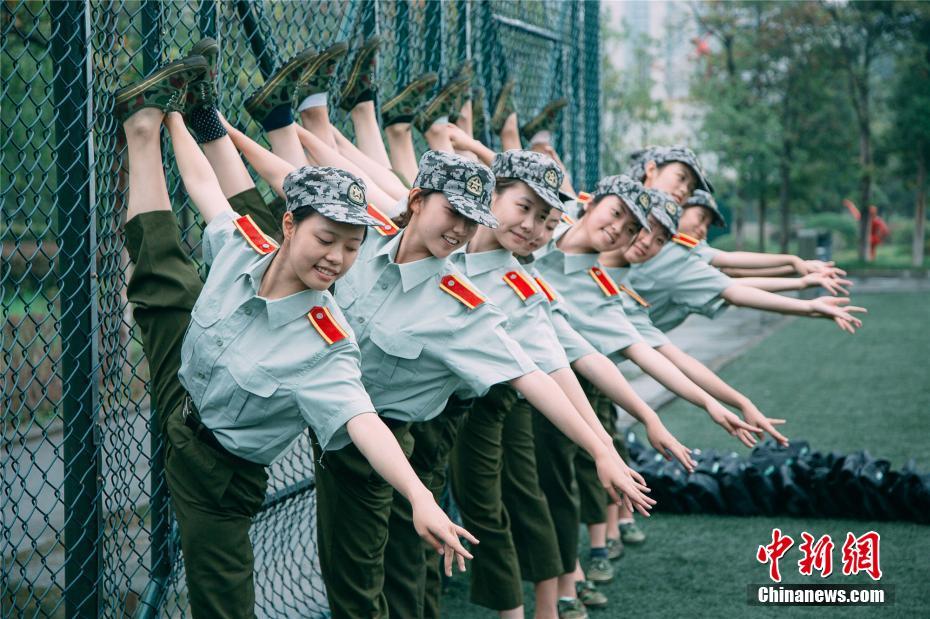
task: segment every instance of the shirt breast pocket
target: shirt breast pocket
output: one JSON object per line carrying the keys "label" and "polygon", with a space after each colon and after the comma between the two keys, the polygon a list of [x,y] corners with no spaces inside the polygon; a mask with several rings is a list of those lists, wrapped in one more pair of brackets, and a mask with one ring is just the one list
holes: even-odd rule
{"label": "shirt breast pocket", "polygon": [[424,348],[423,342],[401,332],[390,332],[380,325],[371,329],[370,339],[378,350],[377,359],[372,359],[373,363],[366,363],[367,359],[363,360],[363,372],[375,383],[383,386],[416,380],[418,371],[422,364],[420,359]]}
{"label": "shirt breast pocket", "polygon": [[272,412],[267,399],[274,395],[282,383],[270,373],[257,365],[252,365],[235,363],[227,367],[234,383],[231,395],[226,408],[226,414],[232,419],[240,423],[251,425],[257,420],[269,416]]}
{"label": "shirt breast pocket", "polygon": [[211,327],[219,321],[221,312],[218,300],[214,299],[206,299],[202,297],[194,307],[192,311],[187,333],[182,342],[181,355],[182,361],[186,363],[190,360],[201,336]]}

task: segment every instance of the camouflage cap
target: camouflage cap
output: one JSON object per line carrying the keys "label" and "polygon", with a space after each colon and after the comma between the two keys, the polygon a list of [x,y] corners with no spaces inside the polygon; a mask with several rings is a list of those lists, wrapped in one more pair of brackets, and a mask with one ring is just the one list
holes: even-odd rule
{"label": "camouflage cap", "polygon": [[491,228],[496,228],[499,222],[491,213],[491,194],[495,181],[490,169],[482,164],[455,154],[429,150],[420,158],[419,171],[412,186],[423,189],[430,189],[442,192],[451,205],[463,216]]}
{"label": "camouflage cap", "polygon": [[560,211],[564,211],[564,206],[559,191],[564,178],[564,173],[555,161],[547,155],[533,151],[513,149],[495,155],[491,168],[496,178],[514,178],[527,184],[547,205]]}
{"label": "camouflage cap", "polygon": [[658,147],[652,145],[636,150],[630,154],[630,162],[625,175],[641,182],[645,179],[645,164],[652,159],[651,154]]}
{"label": "camouflage cap", "polygon": [[673,145],[671,146],[656,147],[649,152],[644,161],[644,166],[646,161],[653,160],[658,165],[674,162],[679,162],[684,164],[691,168],[697,178],[698,188],[713,193],[714,190],[694,152],[690,149],[681,145]]}
{"label": "camouflage cap", "polygon": [[647,213],[648,209],[648,197],[644,200],[641,195],[644,190],[642,183],[625,175],[613,175],[601,179],[597,184],[594,190],[592,200],[596,200],[607,195],[616,195],[624,202],[634,215],[641,226],[648,231],[649,229]]}
{"label": "camouflage cap", "polygon": [[700,206],[706,208],[712,212],[713,216],[713,223],[721,227],[726,227],[726,222],[715,200],[711,194],[701,189],[696,189],[693,194],[689,197],[684,206],[686,208],[693,206]]}
{"label": "camouflage cap", "polygon": [[368,213],[364,181],[348,172],[337,168],[304,166],[291,172],[286,176],[283,184],[286,200],[286,210],[293,211],[302,207],[310,207],[325,217],[337,222],[357,225],[376,226],[383,225],[380,221]]}
{"label": "camouflage cap", "polygon": [[659,190],[648,188],[644,188],[642,196],[647,197],[643,202],[648,201],[649,205],[648,214],[653,216],[657,220],[674,236],[677,232],[682,209],[672,196]]}

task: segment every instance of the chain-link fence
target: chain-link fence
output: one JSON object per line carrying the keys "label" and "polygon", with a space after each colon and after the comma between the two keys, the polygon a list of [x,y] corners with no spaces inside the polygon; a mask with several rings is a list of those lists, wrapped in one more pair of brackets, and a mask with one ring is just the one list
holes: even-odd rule
{"label": "chain-link fence", "polygon": [[[45,615],[70,617],[182,615],[187,607],[179,554],[161,467],[160,437],[151,431],[146,364],[124,295],[129,266],[123,236],[126,178],[117,124],[112,114],[112,92],[168,60],[180,57],[202,35],[221,41],[221,108],[233,122],[258,137],[241,104],[281,60],[306,47],[322,48],[340,39],[354,43],[377,31],[385,40],[378,59],[382,91],[391,94],[397,85],[429,69],[447,77],[470,57],[485,95],[485,111],[508,76],[517,79],[516,98],[523,121],[562,95],[570,100],[555,143],[579,188],[592,187],[598,176],[599,2],[371,0],[320,2],[181,2],[100,0],[63,2],[3,0],[0,44],[2,104],[0,166],[2,173],[3,390],[2,395],[2,588],[0,614],[4,617]],[[325,615],[326,601],[315,560],[312,462],[307,442],[302,439],[273,469],[266,505],[253,527],[259,615],[287,617]],[[192,254],[199,254],[200,224],[187,201],[168,154],[169,188]],[[333,120],[351,135],[344,115]]]}

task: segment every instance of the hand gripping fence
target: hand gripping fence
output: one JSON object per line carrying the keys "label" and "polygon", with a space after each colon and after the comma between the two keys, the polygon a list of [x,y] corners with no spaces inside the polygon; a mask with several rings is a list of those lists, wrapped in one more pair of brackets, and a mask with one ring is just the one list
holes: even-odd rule
{"label": "hand gripping fence", "polygon": [[[323,48],[340,39],[354,44],[375,32],[383,36],[378,75],[383,100],[399,85],[429,69],[447,78],[466,58],[475,62],[475,84],[484,87],[486,114],[502,84],[512,76],[523,123],[557,97],[569,99],[554,141],[578,189],[591,188],[598,179],[599,3],[590,1],[372,0],[293,2],[110,0],[40,1],[8,0],[0,4],[2,224],[2,434],[2,572],[0,617],[185,616],[187,608],[182,562],[163,476],[161,437],[153,431],[147,389],[148,369],[126,300],[129,264],[123,234],[127,178],[111,93],[167,61],[181,57],[201,36],[214,36],[221,44],[221,108],[231,121],[254,137],[262,135],[243,110],[243,101],[282,60],[305,47]],[[312,455],[306,435],[273,468],[265,506],[253,525],[258,615],[268,617],[325,616],[328,607],[316,560]],[[168,187],[191,254],[198,258],[202,224],[187,201],[175,169],[168,165]],[[340,129],[352,136],[347,116],[337,111]]]}

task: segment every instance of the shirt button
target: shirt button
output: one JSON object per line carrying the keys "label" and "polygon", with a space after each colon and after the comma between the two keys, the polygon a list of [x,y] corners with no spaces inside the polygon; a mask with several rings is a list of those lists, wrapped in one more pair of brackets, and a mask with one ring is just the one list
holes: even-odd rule
{"label": "shirt button", "polygon": [[359,321],[362,325],[363,324],[366,322],[366,318],[365,317],[361,317],[360,319],[359,317]]}
{"label": "shirt button", "polygon": [[217,338],[215,341],[217,346],[221,348],[224,344],[224,342],[221,338]]}
{"label": "shirt button", "polygon": [[264,243],[261,245],[262,249],[268,249],[270,248],[270,244],[266,243]]}
{"label": "shirt button", "polygon": [[248,316],[251,316],[252,314],[252,309],[250,308],[245,308],[243,311],[244,314]]}
{"label": "shirt button", "polygon": [[197,378],[202,380],[206,378],[205,374],[202,372],[198,372],[196,375]]}
{"label": "shirt button", "polygon": [[381,286],[382,290],[386,290],[388,288],[388,284],[386,283],[382,283]]}

